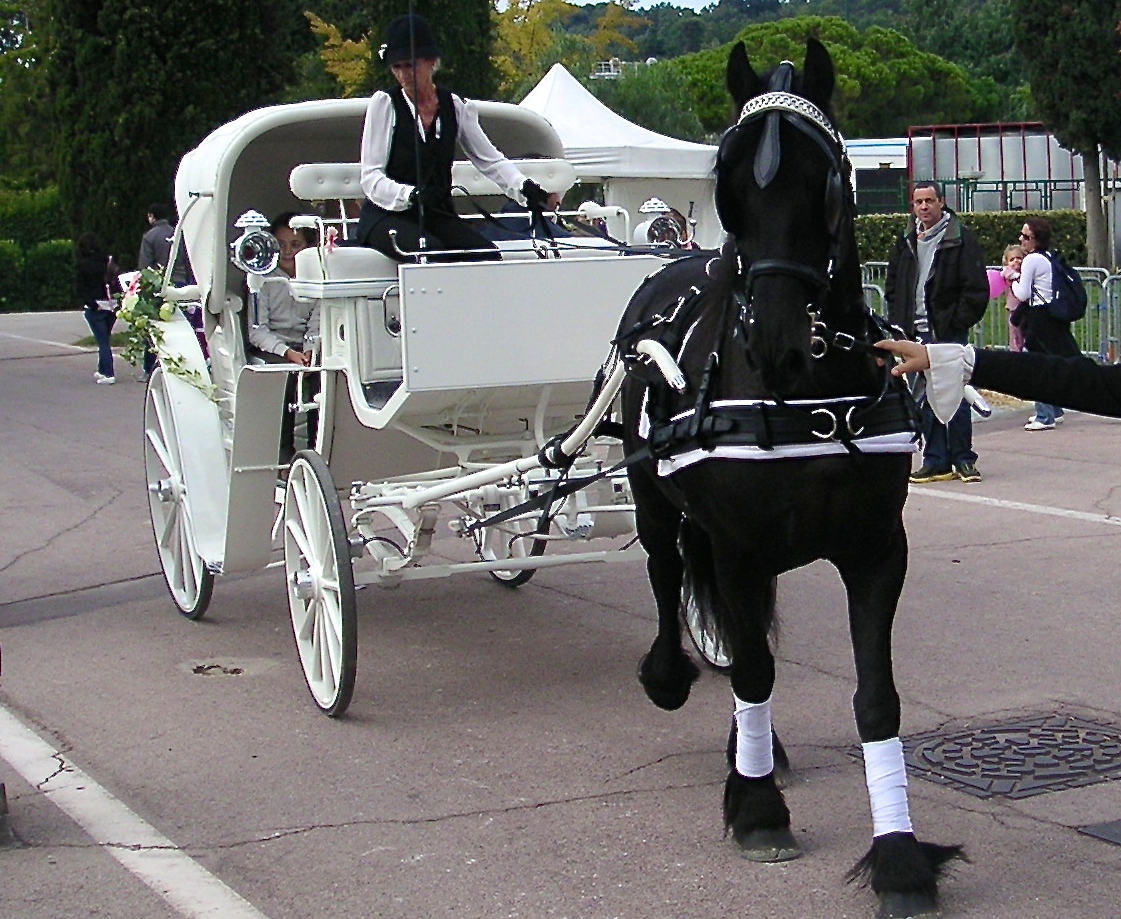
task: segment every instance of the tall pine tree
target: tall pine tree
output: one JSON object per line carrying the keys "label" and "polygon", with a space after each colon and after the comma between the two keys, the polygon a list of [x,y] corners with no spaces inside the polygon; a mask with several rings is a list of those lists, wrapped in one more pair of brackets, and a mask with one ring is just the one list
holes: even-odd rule
{"label": "tall pine tree", "polygon": [[374,66],[376,86],[384,87],[392,86],[392,80],[386,68],[376,58],[376,51],[382,42],[386,26],[393,18],[411,11],[424,17],[431,25],[441,52],[441,69],[436,76],[437,83],[461,95],[476,99],[493,99],[497,84],[497,76],[490,59],[494,35],[490,0],[364,0],[372,15],[370,42],[375,54]]}
{"label": "tall pine tree", "polygon": [[1064,147],[1082,155],[1086,187],[1087,245],[1090,265],[1107,266],[1112,262],[1102,205],[1101,153],[1121,160],[1121,55],[1121,38],[1116,31],[1121,14],[1121,0],[1035,0],[1017,5],[1013,25],[1015,38],[1031,88],[1031,95],[1046,124]]}
{"label": "tall pine tree", "polygon": [[181,0],[160,4],[128,0],[69,0],[55,4],[50,67],[57,135],[57,171],[63,204],[77,232],[97,231],[126,267],[134,263],[147,207],[153,201],[171,202],[174,176],[179,159],[210,131],[246,111],[274,101],[290,78],[290,65],[300,44],[309,40],[298,0],[275,0],[267,4],[248,4],[240,0]]}

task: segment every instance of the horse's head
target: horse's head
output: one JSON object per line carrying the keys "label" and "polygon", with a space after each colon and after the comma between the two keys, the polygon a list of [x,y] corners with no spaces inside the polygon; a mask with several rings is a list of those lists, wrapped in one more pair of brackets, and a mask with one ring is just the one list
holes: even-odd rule
{"label": "horse's head", "polygon": [[849,251],[852,231],[852,192],[843,142],[831,123],[830,100],[834,85],[833,63],[822,43],[810,38],[801,75],[786,61],[762,78],[753,70],[741,41],[732,49],[727,70],[727,86],[740,112],[738,123],[726,132],[720,144],[717,162],[716,205],[722,224],[735,241],[743,286],[750,309],[746,359],[768,390],[779,395],[791,391],[812,361],[811,323],[827,302],[842,249]]}

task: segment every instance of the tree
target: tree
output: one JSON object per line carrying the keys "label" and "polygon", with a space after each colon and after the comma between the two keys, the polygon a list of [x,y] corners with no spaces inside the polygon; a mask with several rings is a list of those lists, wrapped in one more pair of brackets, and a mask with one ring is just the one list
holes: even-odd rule
{"label": "tree", "polygon": [[590,81],[589,90],[610,108],[634,123],[672,137],[699,142],[707,140],[706,133],[698,118],[689,107],[681,105],[681,100],[688,96],[688,87],[680,74],[665,64],[660,63],[649,66],[639,66],[635,72],[627,71],[617,79]]}
{"label": "tree", "polygon": [[504,11],[496,12],[496,37],[494,59],[499,78],[499,98],[513,100],[523,95],[539,81],[552,64],[560,62],[567,66],[574,63],[573,58],[590,61],[593,55],[590,44],[584,39],[562,31],[562,25],[576,13],[577,8],[563,0],[509,0]]}
{"label": "tree", "polygon": [[323,45],[318,55],[324,71],[334,79],[339,86],[343,97],[350,97],[361,94],[370,82],[373,57],[367,34],[356,40],[344,38],[337,27],[324,21],[311,12],[305,12],[313,33],[323,39]]}
{"label": "tree", "polygon": [[649,26],[649,20],[628,11],[632,0],[620,0],[620,2],[610,2],[596,21],[596,29],[589,39],[598,59],[603,60],[609,57],[637,51],[638,46],[627,33]]}
{"label": "tree", "polygon": [[[479,99],[493,99],[497,84],[497,75],[491,60],[494,32],[491,0],[365,0],[374,16],[367,24],[371,47],[375,49],[382,43],[384,30],[393,18],[411,11],[426,18],[432,27],[441,52],[441,69],[437,77],[438,83],[462,95]],[[388,69],[375,59],[373,70],[375,87],[391,86],[393,81]]]}
{"label": "tree", "polygon": [[[838,18],[803,17],[762,23],[744,28],[737,37],[748,46],[752,63],[759,71],[770,69],[784,59],[800,62],[805,54],[805,40],[812,34],[825,44],[833,58],[838,76],[833,105],[840,127],[851,137],[879,137],[903,134],[910,125],[992,120],[995,98],[990,81],[971,81],[962,69],[931,54],[920,52],[899,32],[874,26],[862,32]],[[717,134],[728,125],[731,112],[723,80],[729,51],[726,46],[667,62],[684,76],[691,90],[693,107],[707,130]]]}
{"label": "tree", "polygon": [[1102,205],[1101,153],[1121,160],[1121,100],[1117,94],[1121,83],[1121,44],[1116,27],[1121,16],[1121,4],[1116,0],[1038,0],[1031,4],[1018,4],[1013,33],[1031,86],[1031,95],[1047,126],[1065,148],[1082,155],[1085,184],[1088,260],[1091,265],[1110,266],[1112,259]]}
{"label": "tree", "polygon": [[0,3],[0,185],[11,189],[40,188],[54,179],[52,127],[45,55],[51,23],[44,0]]}
{"label": "tree", "polygon": [[1009,110],[1016,88],[1024,83],[1022,57],[1013,45],[1013,19],[1018,9],[1011,0],[908,0],[905,31],[918,48],[958,64],[977,77],[991,77],[998,88],[1003,121],[1012,117]]}
{"label": "tree", "polygon": [[50,58],[50,76],[55,98],[59,187],[64,207],[77,231],[96,230],[125,264],[133,262],[148,203],[171,200],[174,175],[179,159],[213,129],[246,111],[273,101],[290,80],[293,49],[306,27],[295,0],[275,0],[270,4],[245,4],[239,0],[183,0],[165,5],[130,0],[69,0],[54,5],[55,25]]}

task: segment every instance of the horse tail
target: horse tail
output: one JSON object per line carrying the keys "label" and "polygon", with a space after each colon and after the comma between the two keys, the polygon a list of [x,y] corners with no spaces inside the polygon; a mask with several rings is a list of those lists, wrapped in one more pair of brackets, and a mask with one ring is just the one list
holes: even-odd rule
{"label": "horse tail", "polygon": [[681,601],[681,614],[684,619],[692,607],[698,629],[716,637],[723,646],[727,647],[724,625],[727,617],[722,614],[720,595],[717,589],[715,564],[711,539],[705,531],[688,517],[683,516],[679,537],[679,547],[684,566]]}
{"label": "horse tail", "polygon": [[[691,607],[695,610],[696,620],[700,628],[716,636],[725,648],[730,647],[730,633],[735,626],[721,597],[717,584],[715,561],[711,539],[707,533],[686,515],[683,519],[680,530],[679,546],[684,565],[684,577],[682,589],[682,617]],[[776,599],[777,593],[777,578],[771,578],[764,610],[762,623],[765,634],[777,637]]]}

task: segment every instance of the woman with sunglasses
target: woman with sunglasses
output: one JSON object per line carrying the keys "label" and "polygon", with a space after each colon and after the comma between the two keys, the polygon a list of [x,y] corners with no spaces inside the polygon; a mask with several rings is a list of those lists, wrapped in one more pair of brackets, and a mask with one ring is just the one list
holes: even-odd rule
{"label": "woman with sunglasses", "polygon": [[[1081,352],[1070,331],[1070,324],[1051,317],[1046,305],[1054,296],[1052,284],[1052,263],[1044,254],[1050,246],[1051,229],[1047,219],[1037,216],[1026,217],[1019,237],[1020,243],[1026,254],[1022,263],[1019,277],[1012,280],[1011,287],[1013,295],[1027,305],[1021,324],[1026,348],[1029,352],[1076,358]],[[1036,401],[1034,415],[1025,426],[1025,430],[1033,432],[1053,430],[1064,418],[1063,409],[1058,405],[1043,401]]]}

